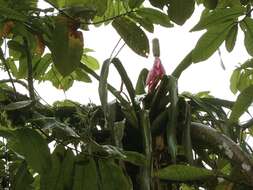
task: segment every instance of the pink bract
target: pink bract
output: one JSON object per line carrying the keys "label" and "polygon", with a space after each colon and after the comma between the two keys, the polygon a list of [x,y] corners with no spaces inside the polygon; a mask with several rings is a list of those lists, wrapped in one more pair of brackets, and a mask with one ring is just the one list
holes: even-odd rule
{"label": "pink bract", "polygon": [[153,88],[154,90],[159,81],[166,73],[164,68],[159,57],[155,57],[155,60],[152,68],[149,72],[146,80],[146,85],[148,85],[148,90],[149,92],[153,90]]}

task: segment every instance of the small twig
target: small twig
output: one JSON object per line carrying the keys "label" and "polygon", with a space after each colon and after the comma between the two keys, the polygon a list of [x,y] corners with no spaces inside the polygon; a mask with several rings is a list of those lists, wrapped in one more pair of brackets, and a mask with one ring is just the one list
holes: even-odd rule
{"label": "small twig", "polygon": [[27,76],[28,86],[29,96],[31,99],[31,100],[35,102],[35,97],[33,81],[33,71],[32,60],[32,56],[30,52],[28,40],[25,37],[23,38],[24,42],[25,50],[27,58],[27,69],[28,67]]}
{"label": "small twig", "polygon": [[219,47],[218,49],[218,53],[220,60],[221,68],[222,66],[223,70],[226,70],[222,57],[221,52]]}
{"label": "small twig", "polygon": [[70,19],[76,22],[77,20],[68,14],[64,11],[55,6],[54,4],[47,0],[43,0],[50,5],[60,13]]}
{"label": "small twig", "polygon": [[113,55],[113,54],[118,46],[120,42],[122,39],[123,38],[120,38],[114,47],[110,55],[110,61],[112,59]]}
{"label": "small twig", "polygon": [[5,56],[4,55],[2,50],[0,47],[0,58],[6,70],[9,77],[9,79],[12,85],[13,89],[15,93],[14,94],[15,99],[17,99],[16,94],[17,92],[14,84],[13,79],[11,75],[10,70],[6,62]]}
{"label": "small twig", "polygon": [[109,21],[114,20],[121,17],[126,16],[137,11],[139,9],[135,9],[135,10],[128,11],[124,13],[117,15],[116,16],[105,19],[95,22],[81,22],[81,24],[92,25],[101,24]]}
{"label": "small twig", "polygon": [[[118,18],[121,17],[125,16],[132,13],[136,12],[139,9],[134,9],[136,10],[131,10],[121,14],[117,15],[116,16],[105,19],[95,22],[80,22],[80,24],[93,25],[104,23]],[[55,6],[55,5],[47,0],[43,0],[46,2],[50,5],[60,13],[67,17],[76,22],[78,20],[76,19],[70,15],[68,14],[64,11]]]}

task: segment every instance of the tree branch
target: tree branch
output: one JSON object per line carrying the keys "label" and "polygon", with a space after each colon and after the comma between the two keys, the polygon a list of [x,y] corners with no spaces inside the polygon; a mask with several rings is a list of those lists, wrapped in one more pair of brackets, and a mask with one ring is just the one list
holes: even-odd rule
{"label": "tree branch", "polygon": [[241,149],[242,148],[229,138],[223,134],[219,132],[213,128],[207,126],[199,123],[192,122],[191,125],[191,134],[193,141],[199,141],[204,144],[206,144],[213,148],[213,149],[217,150],[225,156],[231,161],[239,166],[241,170],[245,175],[247,177],[246,181],[248,181],[249,185],[253,186],[253,161],[251,157],[245,152]]}

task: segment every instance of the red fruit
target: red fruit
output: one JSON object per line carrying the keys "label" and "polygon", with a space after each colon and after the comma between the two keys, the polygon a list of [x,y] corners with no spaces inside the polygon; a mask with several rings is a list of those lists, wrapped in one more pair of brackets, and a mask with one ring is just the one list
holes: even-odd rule
{"label": "red fruit", "polygon": [[159,57],[155,57],[155,60],[152,68],[149,72],[146,80],[146,85],[148,85],[148,90],[149,92],[153,90],[154,90],[157,85],[159,81],[166,73],[164,68]]}

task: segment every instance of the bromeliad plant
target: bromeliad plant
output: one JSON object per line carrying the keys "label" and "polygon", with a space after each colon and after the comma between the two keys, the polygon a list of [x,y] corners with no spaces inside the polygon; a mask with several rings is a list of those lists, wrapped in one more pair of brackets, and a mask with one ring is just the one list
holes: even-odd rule
{"label": "bromeliad plant", "polygon": [[[207,60],[225,41],[225,47],[229,52],[233,50],[240,27],[245,36],[245,48],[252,56],[252,1],[226,0],[167,0],[159,1],[149,0],[150,6],[146,4],[147,0],[65,0],[45,0],[51,7],[44,9],[37,6],[38,0],[0,0],[0,27],[1,47],[0,51],[1,69],[7,73],[8,79],[0,80],[0,134],[1,138],[0,149],[0,189],[28,190],[32,189],[51,190],[120,190],[154,190],[241,189],[245,190],[253,188],[253,169],[252,146],[247,139],[252,137],[252,119],[244,123],[239,120],[253,101],[252,80],[252,60],[249,60],[236,69],[231,77],[231,92],[241,92],[235,103],[213,97],[207,92],[192,94],[188,92],[178,93],[178,80],[183,71],[193,63]],[[99,26],[110,23],[129,47],[138,55],[146,57],[149,52],[149,41],[144,31],[154,32],[154,24],[172,28],[174,24],[183,25],[194,11],[196,4],[203,6],[204,10],[199,22],[191,31],[206,30],[193,49],[182,61],[170,75],[166,75],[160,56],[159,45],[156,39],[153,44],[154,64],[152,70],[142,69],[135,87],[119,58],[111,57],[104,62],[99,76],[95,71],[99,66],[98,61],[89,54],[92,50],[85,46],[85,34],[80,30],[88,30],[90,25]],[[58,89],[67,90],[73,85],[74,81],[91,82],[91,76],[99,81],[99,93],[101,105],[90,104],[84,105],[68,100],[56,102],[52,105],[42,104],[33,84],[34,80],[40,82],[49,81]],[[126,91],[118,90],[107,82],[111,64],[115,67],[121,78]],[[21,85],[28,90],[28,96],[17,92],[16,84]],[[110,91],[115,97],[115,101],[108,103],[107,96]]]}

